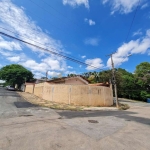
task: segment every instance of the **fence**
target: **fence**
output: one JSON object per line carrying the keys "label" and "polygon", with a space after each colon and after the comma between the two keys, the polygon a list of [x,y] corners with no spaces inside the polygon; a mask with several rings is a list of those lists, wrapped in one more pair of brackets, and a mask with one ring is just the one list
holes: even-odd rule
{"label": "fence", "polygon": [[[113,99],[112,92],[111,88],[102,86],[97,86],[79,85],[73,85],[55,84],[50,84],[46,82],[45,83],[35,84],[36,85],[32,87],[31,85],[26,85],[26,89],[25,92],[33,93],[35,95],[43,99],[50,101],[61,103],[77,105],[84,106],[111,106],[113,103]],[[33,87],[33,91],[32,89]]]}

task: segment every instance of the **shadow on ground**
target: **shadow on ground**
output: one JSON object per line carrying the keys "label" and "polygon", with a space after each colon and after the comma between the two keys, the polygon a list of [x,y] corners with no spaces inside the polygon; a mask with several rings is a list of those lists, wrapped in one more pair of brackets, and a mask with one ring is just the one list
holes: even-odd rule
{"label": "shadow on ground", "polygon": [[118,118],[125,119],[127,121],[132,121],[148,125],[150,125],[150,120],[149,118],[145,118],[136,116],[131,116],[138,113],[136,113],[128,111],[78,111],[80,112],[74,111],[60,111],[62,112],[57,111],[57,112],[62,118],[64,117],[68,119],[76,118],[93,117],[108,116],[113,116]]}
{"label": "shadow on ground", "polygon": [[14,105],[18,108],[26,108],[33,107],[37,107],[37,105],[32,104],[28,102],[14,102]]}

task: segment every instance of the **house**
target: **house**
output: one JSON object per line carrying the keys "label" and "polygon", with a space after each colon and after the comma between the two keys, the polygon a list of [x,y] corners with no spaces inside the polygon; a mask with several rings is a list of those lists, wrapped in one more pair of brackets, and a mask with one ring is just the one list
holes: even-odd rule
{"label": "house", "polygon": [[72,77],[65,77],[59,78],[52,80],[47,81],[48,83],[53,84],[58,84],[73,85],[83,85],[98,86],[103,86],[110,87],[110,85],[107,81],[107,83],[97,83],[91,84],[88,80],[81,76],[76,76]]}
{"label": "house", "polygon": [[84,85],[97,86],[101,86],[110,87],[110,85],[107,81],[107,83],[97,83],[91,84],[88,80],[81,76],[76,76],[72,77],[66,77],[58,78],[50,80],[50,79],[46,81],[45,79],[36,79],[34,83],[25,83],[25,85],[34,84],[42,83],[46,82],[50,84],[58,84],[73,85]]}
{"label": "house", "polygon": [[87,80],[80,76],[76,76],[74,77],[65,77],[59,78],[52,80],[47,81],[48,83],[53,84],[58,84],[73,85],[88,85],[89,83]]}

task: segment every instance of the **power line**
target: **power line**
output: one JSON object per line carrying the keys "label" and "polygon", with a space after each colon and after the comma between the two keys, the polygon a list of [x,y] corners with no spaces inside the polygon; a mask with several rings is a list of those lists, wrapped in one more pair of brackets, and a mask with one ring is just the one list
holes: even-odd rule
{"label": "power line", "polygon": [[[33,1],[34,0],[28,0],[31,2],[35,5],[49,14],[50,14],[52,13],[48,10],[44,8],[38,4]],[[62,21],[63,24],[64,22],[64,20],[59,17],[55,15],[55,16],[57,19]],[[52,15],[54,15],[53,13]]]}
{"label": "power line", "polygon": [[[0,28],[7,31],[12,33],[23,37],[26,38],[25,36],[18,34],[8,29],[4,28],[0,26]],[[58,52],[60,52],[71,57],[75,59],[78,59],[80,62],[81,60],[73,56],[61,51]],[[41,45],[45,47],[45,45],[41,43],[34,40],[28,39],[29,40]],[[58,51],[56,49],[52,48],[50,49],[52,49],[56,51]],[[31,35],[33,35],[32,33]]]}
{"label": "power line", "polygon": [[[59,27],[54,24],[55,23],[50,22],[50,20],[45,19],[41,17],[37,16],[37,14],[33,13],[34,12],[26,9],[27,12],[29,12],[34,15],[38,18],[44,21],[45,22],[49,23],[54,27],[60,31],[66,34],[65,30],[64,29],[62,30],[63,29]],[[8,16],[10,15],[5,14]],[[47,33],[47,34],[51,35],[48,33]],[[0,6],[0,8],[1,8],[1,7]],[[33,30],[34,30],[34,29],[33,28]]]}
{"label": "power line", "polygon": [[127,41],[132,27],[137,13],[141,0],[139,0],[139,1],[136,8],[133,18],[131,22],[131,24],[128,31],[127,36],[125,40],[125,43]]}
{"label": "power line", "polygon": [[[49,14],[53,14],[50,11],[42,7],[43,7],[33,1],[33,0],[28,0],[41,9],[44,10],[45,12]],[[64,23],[65,25],[68,25],[70,22],[67,21],[67,22],[64,22],[64,19],[63,19],[55,15],[58,20],[61,20],[62,22],[61,23]],[[49,7],[52,7],[52,6],[50,6],[48,3],[45,2],[44,0],[43,3],[47,4]],[[76,22],[73,21],[75,24],[81,28]],[[78,34],[80,34],[82,36],[82,34],[79,31]],[[72,22],[71,19],[68,18]],[[64,16],[66,19],[67,17]],[[83,28],[82,28],[82,31],[83,31]],[[53,9],[54,9],[54,8]],[[58,11],[57,12],[58,12]],[[63,16],[63,15],[62,16]],[[67,22],[68,22],[68,23]],[[75,29],[75,28],[74,28]]]}
{"label": "power line", "polygon": [[[2,27],[0,27],[1,28],[10,32],[21,36],[27,38],[25,36],[21,35],[9,30]],[[78,58],[73,56],[66,53],[62,51],[60,52],[62,53],[76,59],[80,59]],[[52,25],[58,29],[66,34],[67,33],[63,30],[60,30],[62,29],[58,27],[53,24]],[[47,22],[52,23],[48,20],[44,19],[43,18],[38,16],[38,18],[39,18]],[[31,40],[30,38],[30,40],[42,45],[44,46],[46,46],[34,40]],[[36,16],[38,15],[35,15],[36,14],[31,11],[27,10],[25,10],[33,14]],[[43,7],[41,7],[33,2],[34,1],[30,0],[32,2],[36,5],[40,7],[41,8]],[[47,34],[51,35],[48,33],[47,33]],[[33,35],[32,33],[31,35]],[[53,7],[53,9],[54,9],[54,8]],[[45,9],[45,11],[46,11],[46,10]],[[7,15],[7,14],[6,13],[6,15]],[[9,16],[9,15],[8,14],[8,16]],[[21,21],[20,22],[21,24]],[[34,30],[34,29],[33,28],[33,30]],[[35,31],[36,31],[36,30],[35,29]],[[53,48],[52,47],[52,49],[53,49]],[[55,50],[55,49],[54,48],[54,50]],[[81,59],[80,60],[81,62]]]}
{"label": "power line", "polygon": [[87,66],[89,66],[96,69],[103,70],[103,69],[98,68],[89,64],[83,62],[72,58],[58,53],[47,49],[36,45],[21,39],[15,37],[10,35],[3,32],[0,32],[0,34],[5,36],[19,41],[27,44],[35,47],[42,50],[50,53],[57,56],[67,59],[76,63],[81,64]]}
{"label": "power line", "polygon": [[[130,32],[132,27],[137,13],[141,0],[139,0],[139,1],[136,8],[133,18],[131,22],[131,24],[128,31],[125,41],[126,43],[129,37]],[[122,63],[126,57],[125,58],[124,57],[120,63]],[[113,53],[113,54],[117,53],[117,51]]]}
{"label": "power line", "polygon": [[74,23],[78,26],[79,26],[75,21],[69,18],[60,12],[48,3],[44,0],[42,0],[43,2],[44,3],[48,6],[54,10],[66,19],[67,19]]}

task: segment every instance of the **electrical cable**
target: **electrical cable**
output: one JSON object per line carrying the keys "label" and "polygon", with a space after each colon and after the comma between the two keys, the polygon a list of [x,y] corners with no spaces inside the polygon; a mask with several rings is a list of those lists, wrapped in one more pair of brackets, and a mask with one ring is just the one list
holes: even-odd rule
{"label": "electrical cable", "polygon": [[[132,27],[137,13],[141,0],[139,0],[134,14],[133,19],[132,18],[131,24],[128,31],[125,41],[126,43],[129,37],[130,32]],[[120,63],[121,64],[124,60],[126,57],[124,57]],[[114,52],[117,53],[117,52],[118,51]]]}
{"label": "electrical cable", "polygon": [[[34,0],[28,0],[31,2],[35,5],[49,14],[50,14],[52,13],[48,10],[44,8],[38,4],[33,1]],[[57,19],[62,21],[63,24],[64,22],[64,20],[53,14],[51,15],[54,15]]]}
{"label": "electrical cable", "polygon": [[3,32],[0,32],[0,34],[5,36],[19,41],[27,44],[42,50],[50,53],[57,56],[64,58],[77,63],[80,64],[87,66],[89,66],[96,69],[102,70],[104,70],[97,67],[91,65],[80,61],[72,58],[58,53],[47,49],[36,45],[21,39],[15,37],[10,35]]}
{"label": "electrical cable", "polygon": [[131,22],[131,24],[128,31],[127,36],[125,40],[126,43],[127,41],[132,27],[137,13],[141,0],[139,0],[139,1],[136,8],[133,18]]}
{"label": "electrical cable", "polygon": [[[41,9],[44,10],[46,13],[54,15],[50,11],[44,8],[38,4],[34,2],[33,0],[28,0]],[[70,22],[67,23],[65,22],[64,22],[64,19],[62,19],[61,18],[55,15],[58,20],[61,20],[62,23],[64,23],[65,25],[68,25]],[[46,3],[48,6],[51,7],[51,6],[49,6],[49,4],[44,1],[43,2]],[[78,27],[79,25],[73,21]],[[81,32],[78,32],[78,34],[80,34],[82,36]],[[82,28],[82,31],[83,31],[83,28]],[[66,17],[65,17],[66,18]],[[69,20],[70,20],[70,19]],[[72,22],[72,21],[71,21]],[[80,27],[81,28],[81,27]]]}
{"label": "electrical cable", "polygon": [[[18,34],[8,29],[4,28],[0,26],[0,28],[7,31],[20,36],[26,38],[25,36]],[[78,59],[80,62],[81,60],[75,57],[64,52],[59,50],[59,51],[60,52],[71,57],[75,59]],[[46,48],[44,44],[41,43],[34,40],[28,39],[29,40],[41,45],[45,47]],[[57,50],[53,48],[50,48],[56,51],[58,51],[58,50]],[[31,35],[33,35],[32,33]]]}
{"label": "electrical cable", "polygon": [[48,6],[54,10],[56,10],[54,11],[60,14],[60,15],[64,17],[64,18],[69,20],[75,24],[80,27],[75,21],[69,18],[60,12],[52,6],[47,2],[44,0],[41,1],[44,3]]}

